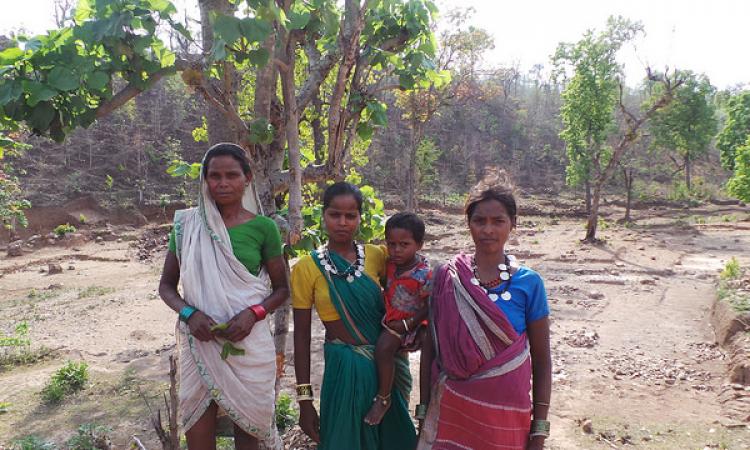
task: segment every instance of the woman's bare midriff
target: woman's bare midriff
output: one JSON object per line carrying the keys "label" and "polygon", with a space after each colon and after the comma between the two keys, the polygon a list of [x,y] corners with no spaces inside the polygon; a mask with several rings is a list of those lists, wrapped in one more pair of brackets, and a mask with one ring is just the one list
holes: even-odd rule
{"label": "woman's bare midriff", "polygon": [[331,321],[324,321],[322,322],[326,330],[325,338],[327,342],[330,341],[339,340],[345,343],[352,345],[356,345],[358,344],[350,334],[346,327],[341,319],[337,320]]}

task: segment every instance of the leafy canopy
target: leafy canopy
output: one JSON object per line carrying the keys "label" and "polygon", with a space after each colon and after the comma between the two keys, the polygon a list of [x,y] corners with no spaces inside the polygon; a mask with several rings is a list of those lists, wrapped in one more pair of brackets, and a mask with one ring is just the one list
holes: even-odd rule
{"label": "leafy canopy", "polygon": [[572,76],[568,81],[562,94],[563,102],[560,112],[563,128],[560,136],[566,143],[568,160],[567,173],[567,181],[569,185],[576,186],[589,179],[593,164],[606,165],[609,151],[605,144],[608,137],[614,129],[614,112],[618,99],[618,91],[622,68],[616,57],[619,50],[644,30],[640,22],[633,22],[621,17],[610,17],[606,29],[598,33],[592,30],[587,31],[582,39],[574,44],[564,43],[560,44],[553,58],[557,76],[563,76],[572,70]]}

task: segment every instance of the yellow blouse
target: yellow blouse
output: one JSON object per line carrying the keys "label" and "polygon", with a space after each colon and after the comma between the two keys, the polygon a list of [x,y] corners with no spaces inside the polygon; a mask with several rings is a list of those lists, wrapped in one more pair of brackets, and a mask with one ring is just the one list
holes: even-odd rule
{"label": "yellow blouse", "polygon": [[[311,309],[314,305],[321,320],[327,322],[341,319],[330,299],[329,287],[325,277],[314,261],[311,255],[304,255],[293,267],[290,281],[292,296],[292,306],[296,309]],[[365,271],[380,287],[380,281],[385,275],[385,266],[387,255],[385,246],[380,246],[365,244]]]}

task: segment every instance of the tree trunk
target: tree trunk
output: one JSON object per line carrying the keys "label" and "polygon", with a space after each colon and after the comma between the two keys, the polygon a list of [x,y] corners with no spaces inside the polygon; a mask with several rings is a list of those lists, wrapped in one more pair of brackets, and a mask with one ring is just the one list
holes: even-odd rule
{"label": "tree trunk", "polygon": [[631,222],[631,211],[632,191],[634,176],[633,169],[629,170],[623,169],[624,174],[626,187],[626,208],[624,220],[626,222]]}
{"label": "tree trunk", "polygon": [[588,217],[586,235],[583,242],[593,243],[596,242],[596,235],[598,223],[598,212],[601,194],[601,187],[600,183],[595,183],[591,199],[591,209]]}
{"label": "tree trunk", "polygon": [[591,215],[592,207],[592,202],[591,183],[588,177],[585,181],[585,200],[586,214],[590,216]]}
{"label": "tree trunk", "polygon": [[688,191],[689,194],[691,190],[691,160],[690,155],[688,152],[685,157],[685,179],[686,187]]}
{"label": "tree trunk", "polygon": [[419,145],[420,136],[419,126],[416,122],[412,124],[412,129],[408,156],[407,189],[406,210],[412,212],[416,212],[418,208],[417,191],[417,166],[416,162],[418,145]]}

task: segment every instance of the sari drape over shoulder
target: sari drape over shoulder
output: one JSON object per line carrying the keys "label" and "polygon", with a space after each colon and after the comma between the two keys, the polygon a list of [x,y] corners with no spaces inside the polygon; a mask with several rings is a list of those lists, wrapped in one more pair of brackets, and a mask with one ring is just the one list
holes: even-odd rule
{"label": "sari drape over shoulder", "polygon": [[[250,435],[265,441],[269,448],[281,449],[281,442],[273,422],[275,403],[274,389],[276,372],[275,351],[269,324],[267,319],[255,323],[250,334],[241,341],[232,344],[245,351],[244,355],[231,355],[225,360],[220,359],[224,339],[202,342],[192,336],[186,324],[178,321],[179,377],[179,414],[183,430],[189,430],[203,414],[212,401],[216,402],[227,414],[233,422]],[[271,292],[270,279],[264,268],[255,277],[233,254],[228,232],[216,205],[209,195],[207,185],[201,176],[201,194],[198,207],[176,212],[175,217],[175,240],[184,300],[219,323],[224,323],[249,306],[261,303]]]}
{"label": "sari drape over shoulder", "polygon": [[[321,392],[320,443],[318,450],[413,450],[416,443],[416,432],[408,410],[408,400],[411,387],[411,377],[406,355],[399,355],[396,359],[396,370],[391,405],[380,424],[373,427],[363,422],[377,392],[377,377],[374,359],[374,347],[381,330],[380,323],[385,311],[379,285],[364,272],[351,283],[344,278],[330,275],[324,269],[318,256],[313,252],[313,259],[325,276],[329,286],[331,300],[345,326],[358,345],[352,345],[337,341],[329,341],[324,344],[325,367]],[[331,251],[331,260],[343,271],[349,264],[345,259]]]}
{"label": "sari drape over shoulder", "polygon": [[430,316],[436,355],[432,394],[418,449],[450,450],[483,449],[525,449],[528,442],[532,409],[530,397],[531,379],[531,365],[528,342],[525,334],[518,335],[505,315],[489,298],[483,289],[471,283],[472,273],[468,255],[459,255],[443,267],[435,276]]}

